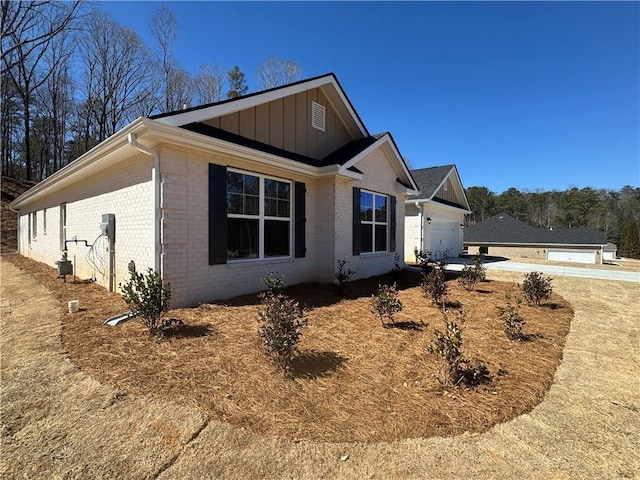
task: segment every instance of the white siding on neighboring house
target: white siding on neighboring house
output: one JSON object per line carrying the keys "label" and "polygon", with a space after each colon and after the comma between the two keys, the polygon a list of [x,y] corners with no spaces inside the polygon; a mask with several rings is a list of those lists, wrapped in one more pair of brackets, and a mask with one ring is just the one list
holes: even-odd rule
{"label": "white siding on neighboring house", "polygon": [[549,249],[547,253],[547,259],[549,260],[569,262],[580,263],[593,264],[597,263],[597,251],[593,250],[570,250],[572,249],[555,250]]}

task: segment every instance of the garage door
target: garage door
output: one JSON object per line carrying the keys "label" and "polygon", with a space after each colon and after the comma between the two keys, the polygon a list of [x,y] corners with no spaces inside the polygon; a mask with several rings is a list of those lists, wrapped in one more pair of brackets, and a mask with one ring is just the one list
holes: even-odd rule
{"label": "garage door", "polygon": [[547,254],[547,259],[549,260],[569,262],[596,264],[596,256],[595,251],[589,251],[553,250],[549,250]]}
{"label": "garage door", "polygon": [[459,247],[458,242],[459,237],[458,234],[459,224],[454,222],[434,222],[429,226],[430,236],[430,249],[432,253],[432,258],[442,258],[448,256],[457,256]]}

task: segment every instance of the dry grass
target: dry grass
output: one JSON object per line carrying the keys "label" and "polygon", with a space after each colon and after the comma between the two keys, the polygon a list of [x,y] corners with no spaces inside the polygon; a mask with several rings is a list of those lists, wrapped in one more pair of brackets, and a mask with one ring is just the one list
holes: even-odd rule
{"label": "dry grass", "polygon": [[383,328],[369,311],[369,296],[376,286],[375,281],[353,282],[345,300],[337,296],[332,286],[304,285],[288,288],[289,295],[309,307],[308,326],[304,332],[293,380],[276,373],[260,348],[255,295],[238,298],[226,305],[204,305],[194,309],[175,310],[169,313],[187,324],[162,341],[150,340],[140,324],[132,321],[117,327],[101,326],[104,319],[127,309],[121,297],[93,284],[65,284],[55,278],[55,269],[15,255],[11,261],[48,287],[66,307],[67,300],[79,298],[82,310],[76,314],[63,313],[63,343],[73,362],[98,381],[128,392],[196,407],[212,417],[264,436],[323,441],[387,441],[405,438],[452,435],[466,431],[481,432],[530,410],[544,398],[560,361],[573,310],[565,300],[555,294],[551,304],[543,308],[522,307],[530,342],[509,342],[496,315],[496,305],[503,305],[505,293],[514,291],[514,283],[490,281],[471,293],[459,288],[456,281],[449,282],[450,300],[462,303],[469,317],[464,333],[464,354],[485,361],[492,375],[491,383],[477,388],[443,391],[437,380],[439,364],[426,350],[435,328],[442,329],[442,315],[424,299],[413,278],[406,278],[399,295],[406,309],[396,318],[402,328]]}

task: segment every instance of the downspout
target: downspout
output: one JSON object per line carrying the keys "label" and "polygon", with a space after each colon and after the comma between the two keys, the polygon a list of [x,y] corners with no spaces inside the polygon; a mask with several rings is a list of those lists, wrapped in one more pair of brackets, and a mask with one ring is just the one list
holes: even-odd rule
{"label": "downspout", "polygon": [[143,153],[152,157],[152,182],[153,186],[152,195],[152,200],[153,210],[152,215],[154,228],[153,259],[154,264],[153,268],[155,272],[162,274],[161,263],[161,229],[160,225],[161,219],[160,203],[161,199],[160,170],[160,161],[158,153],[152,149],[142,145],[137,141],[137,137],[135,133],[128,133],[128,143],[134,148]]}
{"label": "downspout", "polygon": [[423,234],[424,236],[423,227],[423,209],[420,203],[415,201],[415,205],[419,212],[419,251],[423,251],[424,250],[423,245]]}

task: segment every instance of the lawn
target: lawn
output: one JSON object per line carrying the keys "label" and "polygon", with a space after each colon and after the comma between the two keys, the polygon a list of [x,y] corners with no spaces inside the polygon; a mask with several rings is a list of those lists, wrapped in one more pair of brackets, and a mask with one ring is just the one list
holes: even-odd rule
{"label": "lawn", "polygon": [[101,325],[105,318],[127,310],[121,297],[91,283],[63,283],[51,267],[17,256],[7,258],[53,292],[65,308],[68,300],[80,299],[81,312],[62,315],[62,341],[73,363],[103,384],[114,386],[124,394],[137,394],[196,407],[218,419],[263,436],[334,442],[343,441],[381,441],[485,431],[495,425],[529,411],[541,401],[553,381],[573,314],[571,306],[556,294],[544,307],[521,306],[529,341],[519,342],[507,339],[495,309],[505,304],[505,295],[518,290],[515,284],[489,280],[470,292],[459,287],[454,279],[449,279],[449,304],[466,310],[463,351],[466,356],[484,361],[491,375],[491,383],[471,388],[442,389],[438,381],[440,363],[426,350],[434,337],[434,329],[443,329],[443,316],[421,293],[418,275],[406,275],[400,285],[400,296],[405,308],[397,317],[398,327],[384,328],[369,310],[369,299],[381,278],[352,282],[343,299],[332,285],[300,285],[287,288],[287,294],[306,306],[308,322],[290,380],[277,372],[262,351],[257,331],[258,302],[255,295],[169,312],[169,316],[183,320],[186,324],[161,341],[150,339],[141,325],[133,320],[114,328]]}

